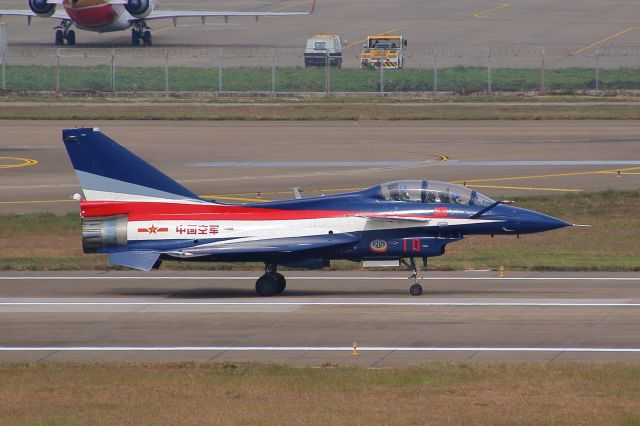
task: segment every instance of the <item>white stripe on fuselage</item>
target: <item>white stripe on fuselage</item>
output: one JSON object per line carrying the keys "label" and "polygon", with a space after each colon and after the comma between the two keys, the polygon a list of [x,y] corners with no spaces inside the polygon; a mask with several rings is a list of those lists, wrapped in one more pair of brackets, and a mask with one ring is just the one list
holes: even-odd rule
{"label": "white stripe on fuselage", "polygon": [[202,240],[215,238],[234,239],[230,241],[222,241],[200,245],[196,244],[198,248],[222,246],[231,242],[236,243],[242,241],[255,241],[271,239],[324,235],[331,232],[335,234],[345,233],[415,228],[440,228],[473,224],[480,224],[500,221],[491,220],[460,218],[439,218],[428,224],[421,224],[412,222],[371,220],[362,217],[348,216],[346,217],[291,220],[223,220],[217,221],[187,220],[133,221],[128,223],[128,240],[132,241],[175,240]]}

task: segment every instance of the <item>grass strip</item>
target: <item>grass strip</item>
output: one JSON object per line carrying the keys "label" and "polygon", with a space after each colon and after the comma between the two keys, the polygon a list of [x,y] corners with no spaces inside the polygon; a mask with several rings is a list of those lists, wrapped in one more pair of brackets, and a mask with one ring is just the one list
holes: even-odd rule
{"label": "grass strip", "polygon": [[[511,270],[640,271],[640,246],[634,238],[630,238],[629,230],[640,229],[640,191],[612,191],[526,197],[516,197],[517,206],[531,209],[555,216],[572,223],[591,224],[593,228],[566,228],[546,233],[513,237],[472,236],[448,246],[445,256],[430,258],[429,270],[498,269],[501,265]],[[48,214],[9,215],[0,218],[0,270],[111,270],[104,255],[83,255],[81,247],[81,230],[78,215],[74,213],[63,216]],[[219,269],[223,270],[236,269],[247,270],[260,269],[261,265],[254,263],[229,264],[164,262],[161,269]],[[360,269],[360,264],[344,261],[332,262],[332,270]]]}
{"label": "grass strip", "polygon": [[[564,92],[591,90],[640,90],[640,74],[637,68],[600,69],[597,86],[595,69],[573,67],[544,70],[545,90]],[[65,91],[84,91],[103,92],[112,90],[112,77],[110,66],[60,66],[60,90]],[[7,89],[17,91],[51,91],[56,89],[58,71],[55,66],[19,65],[8,65],[7,70]],[[483,67],[457,66],[438,69],[437,77],[438,90],[463,94],[487,91],[487,69]],[[171,67],[168,74],[169,91],[214,92],[220,89],[219,68]],[[165,67],[118,67],[116,71],[116,91],[127,92],[164,91],[166,87]],[[276,92],[325,92],[325,68],[279,67],[276,71]],[[222,91],[272,91],[272,67],[235,67],[223,69]],[[540,83],[540,70],[536,68],[494,68],[492,72],[492,90],[499,92],[526,92],[538,90]],[[434,76],[433,69],[384,70],[384,91],[393,92],[430,92],[434,90]],[[380,71],[345,68],[331,70],[331,90],[337,92],[380,92]]]}
{"label": "grass strip", "polygon": [[535,104],[530,105],[476,104],[472,105],[458,104],[363,104],[359,103],[295,104],[284,103],[267,105],[259,104],[184,104],[176,106],[169,103],[136,105],[132,104],[77,104],[65,105],[63,109],[46,104],[38,105],[21,105],[8,102],[0,104],[0,119],[23,120],[179,120],[209,121],[216,120],[287,121],[347,120],[351,121],[366,120],[635,120],[640,119],[640,103],[610,104],[583,104],[577,103],[573,105]]}
{"label": "grass strip", "polygon": [[327,362],[315,367],[293,367],[276,364],[185,362],[181,363],[33,364],[0,364],[0,423],[4,425],[149,424],[432,424],[528,424],[532,425],[599,424],[640,425],[640,365],[636,363],[505,363],[432,362],[421,366],[403,368],[369,369],[337,366]]}

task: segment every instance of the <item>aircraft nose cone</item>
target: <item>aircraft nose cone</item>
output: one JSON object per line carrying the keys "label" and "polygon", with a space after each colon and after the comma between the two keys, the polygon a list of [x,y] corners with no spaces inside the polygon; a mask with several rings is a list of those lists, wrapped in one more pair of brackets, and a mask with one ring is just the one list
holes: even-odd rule
{"label": "aircraft nose cone", "polygon": [[571,224],[551,216],[539,213],[534,213],[528,221],[532,231],[535,232],[540,232],[552,230],[561,228],[571,226]]}

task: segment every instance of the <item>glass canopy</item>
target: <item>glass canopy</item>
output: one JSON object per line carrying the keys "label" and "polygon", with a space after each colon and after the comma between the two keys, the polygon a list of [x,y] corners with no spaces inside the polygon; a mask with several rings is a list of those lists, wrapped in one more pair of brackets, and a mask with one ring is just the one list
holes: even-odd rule
{"label": "glass canopy", "polygon": [[402,201],[430,203],[457,204],[479,206],[488,206],[495,202],[492,199],[466,187],[445,182],[428,180],[406,180],[404,181],[396,181],[390,182],[380,185],[380,195],[384,200],[393,201]]}

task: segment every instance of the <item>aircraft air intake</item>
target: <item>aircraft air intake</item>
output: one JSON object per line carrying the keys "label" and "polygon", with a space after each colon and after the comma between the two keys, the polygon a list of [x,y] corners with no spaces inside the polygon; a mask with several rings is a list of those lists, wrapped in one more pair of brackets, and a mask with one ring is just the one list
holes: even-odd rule
{"label": "aircraft air intake", "polygon": [[98,219],[95,218],[82,220],[82,239],[83,251],[86,253],[95,253],[100,248],[127,246],[127,225],[128,221],[126,216]]}
{"label": "aircraft air intake", "polygon": [[28,0],[28,4],[30,8],[37,16],[42,17],[51,17],[55,13],[56,5],[54,4],[47,3],[47,0]]}

